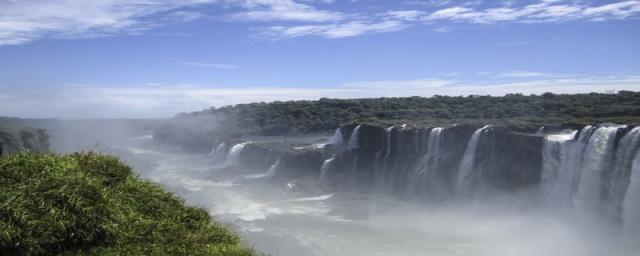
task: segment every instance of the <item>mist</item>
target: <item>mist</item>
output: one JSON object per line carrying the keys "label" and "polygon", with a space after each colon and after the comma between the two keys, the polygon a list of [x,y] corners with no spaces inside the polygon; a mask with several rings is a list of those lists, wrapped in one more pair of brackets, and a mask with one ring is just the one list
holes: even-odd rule
{"label": "mist", "polygon": [[[314,170],[314,175],[305,177],[269,174],[276,165],[275,161],[257,167],[248,163],[262,162],[262,158],[247,152],[248,145],[295,145],[298,149],[331,142],[331,134],[311,136],[251,137],[235,154],[232,141],[228,147],[214,145],[211,153],[189,151],[155,141],[152,135],[153,131],[171,123],[145,120],[127,120],[106,125],[101,121],[64,121],[45,124],[51,131],[52,150],[59,152],[94,150],[121,157],[143,178],[156,182],[185,199],[188,204],[206,209],[214,219],[221,221],[241,234],[247,244],[268,255],[483,255],[501,256],[574,255],[632,255],[640,249],[637,243],[637,230],[629,230],[605,216],[598,213],[547,206],[540,202],[541,187],[530,187],[517,193],[487,192],[481,197],[471,200],[455,200],[434,203],[420,198],[399,196],[382,191],[366,192],[354,186],[338,186],[318,177],[319,170]],[[203,120],[186,123],[188,119],[181,119],[182,125],[202,128]]]}

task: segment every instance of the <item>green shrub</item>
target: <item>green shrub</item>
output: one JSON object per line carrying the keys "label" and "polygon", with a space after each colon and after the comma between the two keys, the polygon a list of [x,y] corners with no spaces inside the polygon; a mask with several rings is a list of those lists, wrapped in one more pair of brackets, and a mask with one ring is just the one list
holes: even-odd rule
{"label": "green shrub", "polygon": [[66,155],[21,153],[0,157],[0,255],[74,255],[78,254],[101,255],[254,255],[253,251],[242,244],[239,238],[225,227],[212,221],[206,211],[185,205],[182,201],[155,184],[141,180],[133,174],[130,168],[114,157],[91,153],[78,153]]}

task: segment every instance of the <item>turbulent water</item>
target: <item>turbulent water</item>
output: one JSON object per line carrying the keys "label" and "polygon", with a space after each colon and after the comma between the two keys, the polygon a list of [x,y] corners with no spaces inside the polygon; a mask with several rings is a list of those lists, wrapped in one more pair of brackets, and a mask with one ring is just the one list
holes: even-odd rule
{"label": "turbulent water", "polygon": [[[256,169],[242,167],[240,154],[247,143],[217,146],[212,155],[186,153],[154,145],[150,136],[131,138],[116,142],[111,147],[111,151],[123,157],[143,177],[159,183],[194,205],[204,207],[214,217],[238,231],[248,244],[269,255],[423,255],[464,256],[468,255],[507,256],[569,255],[589,256],[604,255],[624,256],[635,254],[640,248],[636,240],[640,226],[640,158],[638,151],[640,128],[636,128],[614,143],[625,127],[619,126],[598,126],[543,135],[541,180],[539,186],[540,207],[514,208],[511,201],[476,202],[440,204],[436,207],[412,201],[400,201],[383,189],[364,193],[324,185],[323,178],[336,169],[337,155],[325,160],[318,170],[319,176],[297,179],[272,179],[282,161]],[[415,148],[415,163],[399,164],[393,161],[409,161],[396,153],[398,136],[391,133],[405,130],[389,127],[382,135],[383,146],[375,153],[373,168],[376,176],[374,183],[385,186],[393,183],[392,170],[406,170],[410,183],[407,193],[420,195],[443,191],[468,195],[475,192],[471,189],[450,191],[438,185],[434,170],[438,170],[446,154],[443,149],[447,142],[443,135],[447,128],[432,128],[419,131],[425,134],[420,142],[415,132],[410,140],[425,144]],[[454,180],[455,186],[476,182],[473,177],[482,139],[491,128],[485,126],[475,131],[469,139]],[[620,228],[598,219],[575,217],[597,212],[618,217]],[[345,141],[339,129],[329,143],[354,149],[359,147],[359,141]],[[353,131],[350,138],[359,137],[357,129]],[[353,164],[346,167],[355,172],[358,168]],[[561,214],[554,213],[565,208]]]}

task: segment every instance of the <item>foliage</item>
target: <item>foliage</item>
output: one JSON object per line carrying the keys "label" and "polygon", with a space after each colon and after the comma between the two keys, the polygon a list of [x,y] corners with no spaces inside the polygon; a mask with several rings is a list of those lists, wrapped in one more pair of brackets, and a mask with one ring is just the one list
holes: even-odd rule
{"label": "foliage", "polygon": [[[503,124],[518,123],[527,124],[619,122],[626,123],[638,123],[640,119],[640,92],[621,91],[616,94],[592,93],[588,94],[558,95],[550,93],[526,96],[521,94],[510,94],[502,97],[486,96],[464,96],[452,97],[448,96],[356,99],[331,99],[325,98],[315,101],[296,101],[242,104],[209,109],[192,113],[181,114],[172,119],[166,126],[156,130],[155,137],[161,141],[178,144],[197,149],[209,149],[211,145],[228,138],[250,135],[281,135],[330,131],[342,124],[352,122],[361,122],[387,124],[392,123],[424,123],[434,125],[472,123],[484,123]],[[205,124],[202,120],[209,120]]]}
{"label": "foliage", "polygon": [[221,225],[211,221],[209,215],[202,209],[186,206],[182,201],[155,184],[141,180],[133,174],[130,168],[114,157],[91,153],[78,153],[63,156],[51,154],[33,154],[24,152],[0,157],[0,255],[75,255],[79,254],[98,255],[254,255],[251,249],[245,247],[237,236]]}

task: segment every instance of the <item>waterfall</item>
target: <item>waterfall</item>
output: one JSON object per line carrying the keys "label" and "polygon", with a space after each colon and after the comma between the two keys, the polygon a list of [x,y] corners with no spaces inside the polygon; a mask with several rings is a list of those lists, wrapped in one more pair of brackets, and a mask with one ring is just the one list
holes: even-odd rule
{"label": "waterfall", "polygon": [[628,232],[632,233],[635,232],[640,232],[640,152],[637,152],[632,162],[631,168],[630,183],[627,189],[622,208],[623,214],[624,225]]}
{"label": "waterfall", "polygon": [[478,143],[481,135],[491,126],[487,125],[475,131],[471,137],[469,141],[460,165],[458,173],[456,188],[458,196],[462,198],[466,198],[469,197],[472,190],[472,186],[474,186],[479,176],[474,167],[475,160],[478,147]]}
{"label": "waterfall", "polygon": [[335,154],[334,156],[330,158],[325,160],[322,165],[320,173],[321,177],[326,177],[326,176],[330,170],[331,166],[335,159]]}
{"label": "waterfall", "polygon": [[348,142],[348,147],[351,149],[355,149],[359,148],[359,131],[361,127],[361,125],[357,125],[352,132]]}
{"label": "waterfall", "polygon": [[619,221],[622,216],[622,204],[627,190],[630,183],[631,171],[634,158],[640,146],[640,127],[635,127],[626,134],[620,141],[616,147],[613,169],[606,176],[608,183],[606,187],[606,193],[605,198],[607,215],[613,217]]}
{"label": "waterfall", "polygon": [[581,210],[591,213],[599,212],[600,203],[604,189],[604,182],[603,178],[605,170],[612,169],[614,142],[616,135],[621,126],[602,126],[595,130],[589,139],[583,155],[582,160],[578,188],[575,199],[576,207]]}
{"label": "waterfall", "polygon": [[265,174],[266,177],[271,177],[276,175],[280,164],[281,158],[278,158],[276,162],[273,164],[271,166]]}
{"label": "waterfall", "polygon": [[436,184],[443,181],[437,179],[436,173],[440,157],[443,152],[441,148],[442,142],[442,137],[441,135],[444,128],[437,127],[432,129],[429,133],[427,144],[427,151],[421,159],[414,172],[410,177],[409,186],[409,193],[418,193],[424,190],[424,186],[433,186],[444,185],[442,184]]}
{"label": "waterfall", "polygon": [[387,172],[389,168],[388,163],[390,157],[392,153],[392,132],[394,128],[392,125],[391,127],[385,128],[384,131],[385,135],[384,154],[379,162],[377,169],[378,177],[377,179],[379,188],[384,190],[386,186],[387,182]]}
{"label": "waterfall", "polygon": [[249,142],[244,142],[235,145],[230,149],[228,154],[226,163],[227,165],[238,164],[240,163],[239,158],[241,153],[244,148]]}
{"label": "waterfall", "polygon": [[333,135],[330,139],[328,143],[329,144],[335,147],[341,147],[344,141],[342,131],[340,127],[336,129]]}
{"label": "waterfall", "polygon": [[224,159],[226,159],[228,153],[227,148],[227,146],[225,142],[221,142],[217,147],[213,148],[211,153],[212,157],[216,162],[220,162]]}
{"label": "waterfall", "polygon": [[[571,163],[576,162],[572,158],[577,157],[581,157],[581,150],[573,150],[579,144],[575,141],[578,131],[571,131],[573,132],[550,135],[545,137],[543,146],[542,159],[543,169],[541,175],[541,186],[542,200],[545,205],[555,207],[569,206],[573,193],[573,182],[578,169],[572,168]],[[579,156],[573,153],[580,151]]]}

